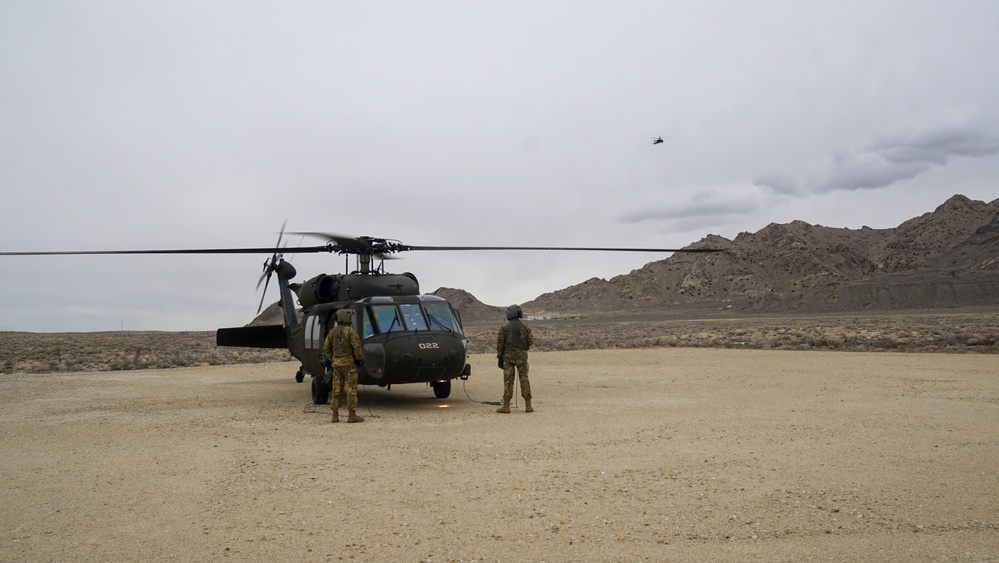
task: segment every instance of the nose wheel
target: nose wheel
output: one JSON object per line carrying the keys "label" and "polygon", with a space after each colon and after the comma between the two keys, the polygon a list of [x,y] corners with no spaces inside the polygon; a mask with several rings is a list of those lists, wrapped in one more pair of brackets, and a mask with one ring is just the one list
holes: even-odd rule
{"label": "nose wheel", "polygon": [[451,379],[446,381],[438,382],[432,382],[431,384],[434,394],[436,398],[444,399],[449,397],[451,390]]}

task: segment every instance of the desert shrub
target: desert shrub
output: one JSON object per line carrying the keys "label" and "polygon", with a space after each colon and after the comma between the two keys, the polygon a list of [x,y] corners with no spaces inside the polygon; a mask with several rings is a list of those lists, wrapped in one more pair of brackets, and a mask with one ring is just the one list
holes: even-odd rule
{"label": "desert shrub", "polygon": [[996,342],[995,338],[978,334],[973,335],[969,335],[965,342],[966,346],[994,346]]}
{"label": "desert shrub", "polygon": [[177,352],[172,355],[171,360],[171,364],[182,367],[191,365],[192,363],[191,355],[186,352]]}

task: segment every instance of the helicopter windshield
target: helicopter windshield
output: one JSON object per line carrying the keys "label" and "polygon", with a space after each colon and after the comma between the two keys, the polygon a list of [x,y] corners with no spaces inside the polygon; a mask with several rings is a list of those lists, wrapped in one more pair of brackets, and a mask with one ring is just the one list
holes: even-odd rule
{"label": "helicopter windshield", "polygon": [[407,330],[428,330],[428,326],[420,308],[419,304],[411,303],[409,304],[400,304],[399,307],[404,317]]}
{"label": "helicopter windshield", "polygon": [[425,302],[423,305],[428,319],[430,323],[431,328],[446,330],[453,332],[461,332],[448,304],[441,302]]}
{"label": "helicopter windshield", "polygon": [[374,304],[365,308],[362,320],[362,338],[366,338],[375,334],[397,331],[406,331],[445,330],[451,332],[460,332],[458,325],[447,303],[438,303],[424,303],[425,310],[417,303],[387,304]]}
{"label": "helicopter windshield", "polygon": [[362,338],[366,338],[374,334],[396,331],[404,329],[397,307],[393,304],[386,304],[382,305],[373,305],[365,309]]}

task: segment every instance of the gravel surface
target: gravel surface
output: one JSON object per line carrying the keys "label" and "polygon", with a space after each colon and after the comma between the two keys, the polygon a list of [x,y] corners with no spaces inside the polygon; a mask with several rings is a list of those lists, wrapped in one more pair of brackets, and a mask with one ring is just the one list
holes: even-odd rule
{"label": "gravel surface", "polygon": [[278,363],[119,372],[0,375],[0,476],[3,484],[0,539],[4,561],[165,560],[560,561],[764,560],[769,561],[998,561],[999,553],[999,374],[994,354],[914,354],[662,348],[532,353],[530,366],[536,413],[524,413],[520,399],[509,416],[494,413],[503,386],[492,355],[472,355],[473,375],[465,384],[456,380],[450,399],[440,400],[424,385],[361,389],[359,396],[364,424],[330,424],[328,408],[310,405],[308,384],[294,383],[295,363]]}

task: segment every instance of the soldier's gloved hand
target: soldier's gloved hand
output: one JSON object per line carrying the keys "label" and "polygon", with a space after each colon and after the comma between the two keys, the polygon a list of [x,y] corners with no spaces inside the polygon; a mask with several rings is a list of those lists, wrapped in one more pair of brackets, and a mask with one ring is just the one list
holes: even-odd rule
{"label": "soldier's gloved hand", "polygon": [[498,367],[501,369],[503,369],[504,365],[503,364],[503,358],[501,357],[497,357],[498,361]]}
{"label": "soldier's gloved hand", "polygon": [[330,366],[330,362],[328,358],[324,357],[320,360],[320,365],[325,368],[329,368]]}

